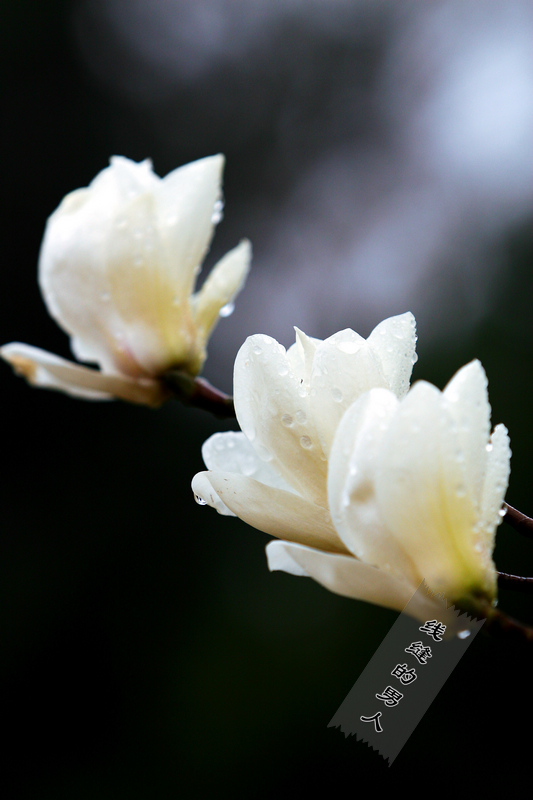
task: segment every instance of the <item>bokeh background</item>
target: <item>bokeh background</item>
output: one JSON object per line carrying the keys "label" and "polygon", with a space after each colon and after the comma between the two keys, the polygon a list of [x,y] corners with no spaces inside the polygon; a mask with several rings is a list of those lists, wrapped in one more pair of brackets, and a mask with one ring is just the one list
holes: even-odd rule
{"label": "bokeh background", "polygon": [[[254,244],[254,267],[233,315],[222,321],[211,343],[205,376],[230,391],[233,357],[247,334],[267,333],[290,346],[295,324],[317,338],[350,326],[365,336],[384,317],[411,309],[418,321],[420,359],[413,374],[442,386],[461,365],[478,356],[488,372],[494,421],[508,424],[514,460],[508,501],[531,515],[533,355],[531,304],[533,284],[533,4],[528,0],[155,0],[4,0],[0,8],[3,194],[0,341],[21,340],[69,357],[68,340],[47,315],[35,282],[38,251],[46,218],[68,191],[88,183],[114,153],[152,161],[159,175],[200,156],[226,153],[225,211],[206,266],[247,235]],[[87,403],[26,387],[4,364],[1,368],[4,427],[0,573],[1,791],[4,798],[110,798],[288,797],[361,790],[364,781],[386,790],[427,785],[437,776],[450,791],[477,789],[489,775],[493,791],[515,789],[530,772],[530,737],[521,733],[531,714],[532,652],[478,636],[390,770],[372,750],[326,725],[395,619],[395,613],[331,595],[313,582],[266,571],[265,535],[194,504],[189,479],[202,467],[200,445],[209,434],[231,426],[171,402],[158,412],[117,403]],[[504,524],[499,530],[496,556],[499,569],[533,575],[533,546]],[[501,591],[500,606],[533,624],[533,598]]]}

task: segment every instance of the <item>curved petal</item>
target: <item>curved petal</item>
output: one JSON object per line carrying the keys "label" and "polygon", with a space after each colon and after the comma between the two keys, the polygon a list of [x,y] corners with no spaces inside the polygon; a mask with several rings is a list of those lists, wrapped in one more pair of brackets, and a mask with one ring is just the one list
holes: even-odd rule
{"label": "curved petal", "polygon": [[117,398],[136,403],[155,407],[161,405],[169,396],[168,392],[158,381],[144,380],[134,380],[121,376],[104,374],[98,371],[80,366],[41,349],[19,343],[10,343],[0,348],[0,355],[9,363],[18,374],[26,378],[29,383],[44,388],[55,389],[76,397],[95,400],[108,400]]}
{"label": "curved petal", "polygon": [[39,260],[39,283],[50,314],[72,337],[72,350],[80,360],[97,362],[105,372],[118,372],[135,377],[156,375],[175,365],[187,367],[195,358],[195,334],[188,299],[196,269],[208,246],[213,227],[211,220],[214,204],[218,196],[223,157],[213,157],[181,168],[161,182],[145,165],[117,158],[84,190],[79,190],[66,198],[48,220]]}
{"label": "curved petal", "polygon": [[[399,579],[381,570],[362,562],[351,556],[323,552],[316,549],[285,541],[269,542],[266,549],[269,569],[284,571],[294,575],[311,577],[323,586],[336,594],[372,603],[396,610],[401,611],[412,597],[417,587]],[[423,619],[428,607],[424,604],[420,618]]]}
{"label": "curved petal", "polygon": [[240,349],[235,362],[234,379],[234,399],[237,419],[244,433],[260,457],[264,460],[304,497],[325,507],[327,503],[326,492],[327,465],[311,415],[308,395],[303,379],[294,374],[284,348],[269,336],[255,335],[248,338]]}
{"label": "curved petal", "polygon": [[219,318],[219,313],[223,307],[233,303],[234,298],[242,289],[249,271],[252,251],[251,245],[248,240],[243,240],[239,245],[224,256],[214,267],[198,293],[192,297],[192,302],[195,322],[198,329],[200,341],[204,344]]}
{"label": "curved petal", "polygon": [[484,568],[479,557],[479,539],[475,532],[476,510],[465,484],[464,461],[457,459],[458,445],[453,420],[448,411],[446,402],[439,391],[429,384],[419,381],[400,404],[384,437],[376,470],[376,495],[382,516],[391,533],[405,549],[421,575],[433,591],[443,592],[449,601],[454,601],[473,588],[493,593],[492,578]]}
{"label": "curved petal", "polygon": [[348,329],[331,336],[317,346],[311,377],[311,407],[324,453],[328,456],[333,442],[334,435],[343,414],[350,405],[365,392],[376,387],[387,388],[387,381],[380,363],[366,341],[353,331]]}
{"label": "curved petal", "polygon": [[335,527],[342,541],[355,556],[367,563],[383,569],[398,577],[402,577],[416,587],[422,578],[402,544],[391,534],[381,514],[375,491],[376,474],[379,468],[380,449],[386,430],[398,408],[399,402],[393,393],[385,389],[373,389],[357,400],[344,415],[337,430],[330,454],[328,478],[328,497],[330,510]]}
{"label": "curved petal", "polygon": [[490,555],[493,551],[496,527],[502,522],[501,509],[509,481],[511,452],[508,431],[504,425],[500,424],[495,427],[487,449],[487,462],[481,500],[480,531],[485,551]]}
{"label": "curved petal", "polygon": [[413,367],[417,360],[416,349],[416,322],[412,313],[408,312],[387,319],[378,324],[367,339],[367,343],[378,358],[387,382],[387,386],[398,398],[402,398],[408,391]]}
{"label": "curved petal", "polygon": [[488,399],[486,374],[480,362],[475,360],[461,368],[447,385],[442,394],[447,404],[447,408],[455,424],[458,447],[456,458],[464,461],[464,478],[468,494],[474,499],[478,515],[481,509],[481,496],[487,459],[486,448],[490,432],[490,407]]}
{"label": "curved petal", "polygon": [[251,526],[276,537],[311,545],[327,551],[346,552],[331,523],[331,519],[327,509],[314,504],[293,493],[267,486],[252,478],[227,472],[203,472],[196,475],[192,482],[193,492],[207,503],[223,513],[228,513],[220,507],[220,502],[234,514]]}
{"label": "curved petal", "polygon": [[365,392],[373,388],[388,388],[400,397],[407,393],[413,365],[416,361],[415,347],[416,343],[416,326],[413,314],[409,313],[390,318],[380,323],[366,341],[350,329],[338,333],[327,339],[317,347],[311,381],[311,403],[324,453],[329,454],[337,426],[345,410]]}
{"label": "curved petal", "polygon": [[208,470],[229,472],[253,478],[261,483],[271,487],[294,493],[294,489],[266,462],[260,459],[253,447],[242,432],[230,432],[217,433],[208,438],[202,446],[202,457]]}

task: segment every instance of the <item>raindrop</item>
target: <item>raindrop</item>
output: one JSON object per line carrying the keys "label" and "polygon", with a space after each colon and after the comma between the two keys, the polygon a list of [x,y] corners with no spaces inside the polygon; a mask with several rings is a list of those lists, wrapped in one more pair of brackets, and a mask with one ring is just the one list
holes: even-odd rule
{"label": "raindrop", "polygon": [[300,442],[301,446],[305,449],[309,449],[312,448],[313,444],[311,439],[307,436],[303,436],[300,438]]}
{"label": "raindrop", "polygon": [[343,396],[342,392],[338,387],[334,387],[331,392],[334,402],[338,403],[342,402]]}
{"label": "raindrop", "polygon": [[278,368],[278,375],[283,376],[287,374],[289,370],[287,365],[285,363],[281,363]]}
{"label": "raindrop", "polygon": [[220,308],[219,312],[219,316],[224,318],[230,316],[233,312],[235,307],[233,302],[229,302]]}
{"label": "raindrop", "polygon": [[306,414],[302,410],[298,410],[297,412],[296,410],[295,417],[296,421],[300,424],[305,424],[307,420]]}
{"label": "raindrop", "polygon": [[489,444],[486,445],[486,452],[491,452],[493,449],[493,445],[489,443]]}
{"label": "raindrop", "polygon": [[194,498],[197,504],[202,505],[207,505],[207,502],[202,498],[198,495],[196,494],[195,493]]}
{"label": "raindrop", "polygon": [[257,355],[260,355],[262,352],[262,348],[258,345],[254,345],[252,349],[252,352]]}
{"label": "raindrop", "polygon": [[259,445],[256,447],[256,451],[259,457],[264,461],[271,461],[273,457],[269,450],[265,447],[263,445]]}
{"label": "raindrop", "polygon": [[302,398],[303,398],[307,396],[307,392],[303,384],[301,384],[298,389],[298,395]]}
{"label": "raindrop", "polygon": [[507,513],[507,509],[503,508],[499,510],[499,516],[503,518],[506,514]]}
{"label": "raindrop", "polygon": [[222,200],[217,200],[214,205],[211,221],[213,225],[217,224],[222,220],[223,216],[223,205],[224,205]]}
{"label": "raindrop", "polygon": [[281,420],[282,424],[286,427],[292,427],[294,423],[292,416],[288,414],[283,414],[281,418]]}

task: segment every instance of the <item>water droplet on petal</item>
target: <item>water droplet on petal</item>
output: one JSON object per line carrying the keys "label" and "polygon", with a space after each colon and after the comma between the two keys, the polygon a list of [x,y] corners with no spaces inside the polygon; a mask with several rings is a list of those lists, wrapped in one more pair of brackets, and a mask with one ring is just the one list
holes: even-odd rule
{"label": "water droplet on petal", "polygon": [[491,452],[493,449],[493,445],[489,443],[489,444],[486,445],[486,452]]}
{"label": "water droplet on petal", "polygon": [[289,370],[287,364],[283,363],[281,363],[278,368],[278,374],[281,376],[287,375]]}
{"label": "water droplet on petal", "polygon": [[194,497],[196,503],[202,506],[207,505],[207,502],[202,498],[199,495],[195,494]]}
{"label": "water droplet on petal", "polygon": [[507,509],[503,508],[499,510],[499,516],[503,518],[506,514],[507,513]]}
{"label": "water droplet on petal", "polygon": [[264,461],[271,461],[273,457],[269,450],[265,446],[261,445],[256,445],[256,451],[259,457]]}
{"label": "water droplet on petal", "polygon": [[338,403],[342,402],[343,396],[342,391],[337,387],[333,387],[332,391],[331,392],[334,402]]}
{"label": "water droplet on petal", "polygon": [[233,312],[235,308],[235,306],[233,302],[229,302],[220,308],[219,312],[219,316],[224,318],[230,316]]}
{"label": "water droplet on petal", "polygon": [[254,345],[252,348],[252,352],[257,355],[259,355],[263,352],[261,347],[258,345]]}
{"label": "water droplet on petal", "polygon": [[300,438],[300,442],[301,446],[305,449],[309,449],[312,448],[313,444],[311,439],[307,436],[303,436]]}
{"label": "water droplet on petal", "polygon": [[286,427],[292,427],[294,423],[292,416],[288,414],[283,414],[281,418],[281,420],[282,424]]}
{"label": "water droplet on petal", "polygon": [[300,410],[296,411],[295,416],[296,421],[300,424],[305,424],[307,420],[307,417],[304,411]]}

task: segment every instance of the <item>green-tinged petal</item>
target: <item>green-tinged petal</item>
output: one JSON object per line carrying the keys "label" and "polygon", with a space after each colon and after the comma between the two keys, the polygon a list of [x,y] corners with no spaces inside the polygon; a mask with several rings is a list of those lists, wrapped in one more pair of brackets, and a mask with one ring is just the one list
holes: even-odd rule
{"label": "green-tinged petal", "polygon": [[196,496],[223,513],[228,513],[224,509],[228,509],[242,520],[257,529],[274,536],[330,551],[347,552],[334,530],[329,513],[326,508],[314,504],[293,493],[268,486],[254,479],[233,473],[219,471],[198,473],[192,481],[192,489]]}
{"label": "green-tinged petal", "polygon": [[239,245],[224,256],[215,266],[205,281],[201,289],[192,299],[195,323],[198,329],[199,340],[204,343],[219,319],[219,313],[222,308],[230,304],[243,287],[249,271],[252,251],[250,242],[244,239]]}
{"label": "green-tinged petal", "polygon": [[398,577],[402,577],[415,586],[422,580],[412,560],[400,542],[391,534],[381,514],[375,491],[376,475],[380,465],[380,455],[383,438],[391,421],[398,409],[399,401],[393,393],[385,389],[373,389],[357,400],[344,415],[337,430],[330,455],[328,477],[328,498],[331,515],[337,532],[350,551],[362,561],[380,568]]}
{"label": "green-tinged petal", "polygon": [[476,517],[475,505],[467,490],[464,461],[457,457],[458,442],[453,419],[448,411],[446,401],[435,387],[420,381],[412,389],[400,405],[384,437],[375,479],[376,498],[383,518],[391,533],[406,551],[422,576],[433,591],[443,592],[450,602],[473,590],[490,593],[492,576],[487,573],[477,551],[479,539],[474,532]]}

